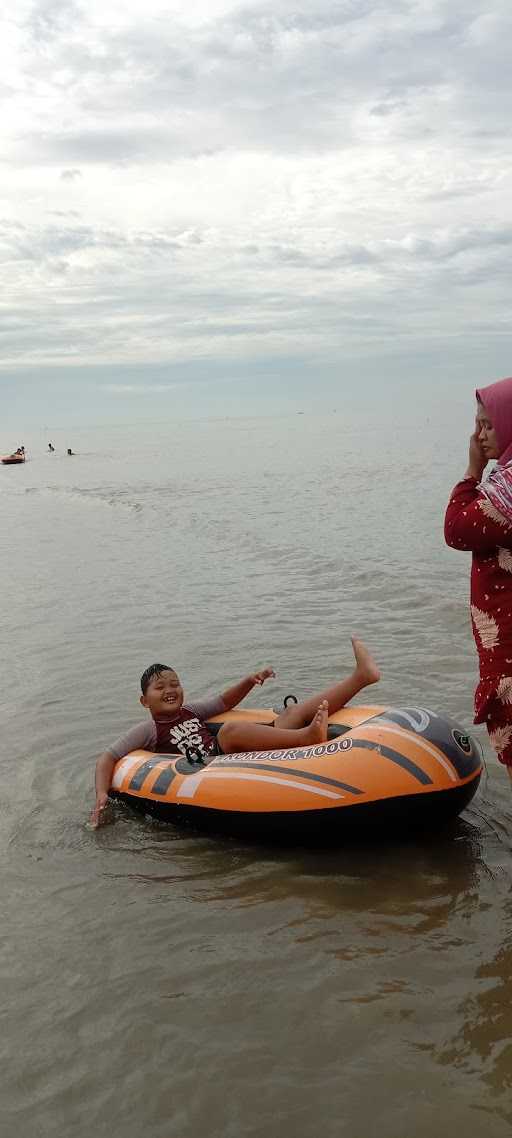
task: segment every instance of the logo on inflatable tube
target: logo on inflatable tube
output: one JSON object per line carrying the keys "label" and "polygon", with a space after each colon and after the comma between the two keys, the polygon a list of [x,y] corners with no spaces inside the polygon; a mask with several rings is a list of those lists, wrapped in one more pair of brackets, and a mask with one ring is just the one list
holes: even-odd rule
{"label": "logo on inflatable tube", "polygon": [[217,756],[214,761],[215,767],[233,762],[245,762],[249,763],[265,760],[283,762],[319,758],[326,755],[333,755],[348,751],[352,748],[353,742],[351,738],[345,737],[314,746],[283,751],[262,751],[246,753],[239,753]]}

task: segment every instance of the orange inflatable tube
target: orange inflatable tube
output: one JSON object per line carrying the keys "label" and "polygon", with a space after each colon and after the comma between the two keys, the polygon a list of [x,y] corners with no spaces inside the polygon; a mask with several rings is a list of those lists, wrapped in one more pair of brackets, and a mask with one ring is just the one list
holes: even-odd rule
{"label": "orange inflatable tube", "polygon": [[[418,826],[434,829],[459,813],[475,794],[483,768],[480,745],[457,723],[426,709],[413,707],[374,707],[347,707],[329,719],[329,737],[326,743],[293,749],[221,755],[206,763],[191,761],[183,756],[136,751],[119,760],[114,769],[110,794],[145,813],[172,822],[270,839],[280,838],[303,841],[311,837],[342,840],[349,832],[380,829],[393,834]],[[240,711],[233,711],[208,722],[213,732],[225,721],[242,718],[271,724],[277,715],[274,711]]]}

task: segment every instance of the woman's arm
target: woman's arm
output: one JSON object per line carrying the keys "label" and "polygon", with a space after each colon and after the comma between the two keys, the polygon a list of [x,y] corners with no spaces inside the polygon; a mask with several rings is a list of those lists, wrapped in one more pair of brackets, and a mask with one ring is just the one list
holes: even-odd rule
{"label": "woman's arm", "polygon": [[444,533],[446,542],[451,548],[478,553],[489,553],[498,547],[512,549],[512,528],[509,524],[478,490],[476,476],[469,475],[456,485],[452,492],[445,516]]}
{"label": "woman's arm", "polygon": [[243,699],[255,686],[263,684],[266,679],[276,676],[272,668],[266,668],[248,676],[232,687],[224,692],[221,697],[224,703],[225,710],[229,710],[237,706]]}
{"label": "woman's arm", "polygon": [[476,429],[470,438],[467,470],[462,481],[457,484],[452,492],[445,516],[444,531],[446,543],[455,549],[477,553],[490,552],[498,547],[512,548],[512,528],[507,521],[479,491],[478,487],[488,460],[479,442],[479,425],[477,421]]}

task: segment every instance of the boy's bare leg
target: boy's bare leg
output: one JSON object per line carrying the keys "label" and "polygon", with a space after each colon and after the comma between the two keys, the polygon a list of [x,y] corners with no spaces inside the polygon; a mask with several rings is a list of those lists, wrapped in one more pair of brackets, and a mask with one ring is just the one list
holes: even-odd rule
{"label": "boy's bare leg", "polygon": [[245,722],[228,722],[219,729],[218,738],[221,749],[226,754],[242,752],[274,750],[318,744],[327,741],[328,701],[322,701],[316,705],[310,725],[297,729],[281,729],[270,726]]}
{"label": "boy's bare leg", "polygon": [[375,683],[380,679],[380,672],[371,654],[361,640],[351,637],[356,664],[354,671],[348,677],[318,694],[298,704],[287,707],[276,719],[274,723],[274,728],[299,728],[310,722],[315,711],[321,701],[326,701],[328,705],[328,714],[333,715],[348,703],[352,697],[365,687]]}

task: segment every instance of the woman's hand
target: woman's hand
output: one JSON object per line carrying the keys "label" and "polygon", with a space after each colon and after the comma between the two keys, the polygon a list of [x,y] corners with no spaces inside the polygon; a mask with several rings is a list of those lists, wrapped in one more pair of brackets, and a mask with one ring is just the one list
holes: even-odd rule
{"label": "woman's hand", "polygon": [[260,686],[264,683],[266,679],[271,678],[275,678],[275,671],[271,668],[267,667],[258,672],[254,673],[247,678],[250,680],[253,686],[260,685]]}
{"label": "woman's hand", "polygon": [[469,454],[469,459],[468,466],[465,477],[470,478],[474,478],[479,482],[489,460],[482,449],[479,439],[479,426],[470,437]]}

